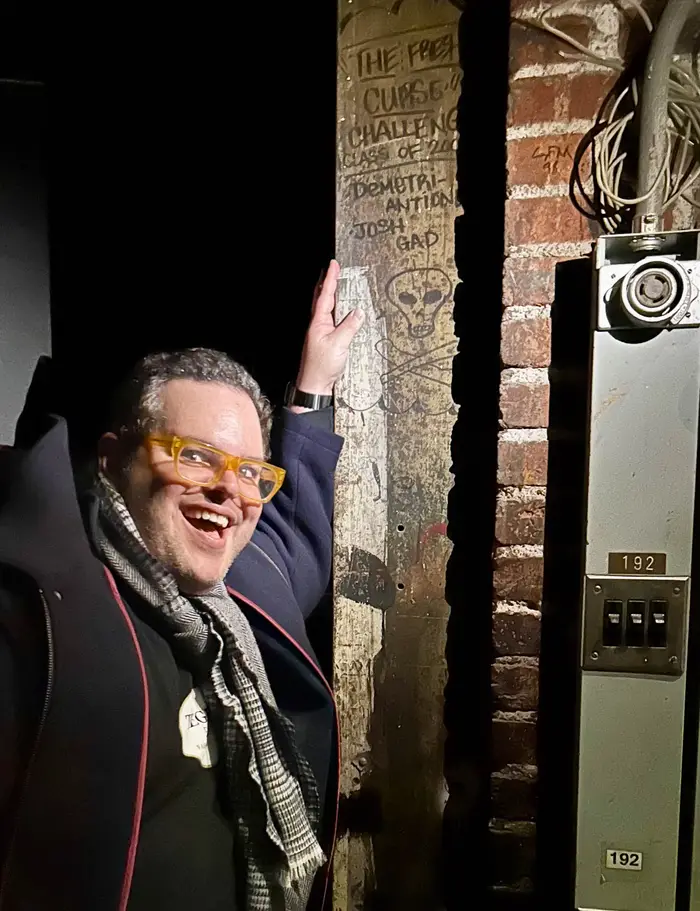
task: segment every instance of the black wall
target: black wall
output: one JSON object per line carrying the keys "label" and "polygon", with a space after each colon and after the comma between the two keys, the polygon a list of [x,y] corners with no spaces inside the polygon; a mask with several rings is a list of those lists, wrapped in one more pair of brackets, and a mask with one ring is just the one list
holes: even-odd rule
{"label": "black wall", "polygon": [[178,16],[167,6],[159,18],[125,7],[68,22],[54,11],[54,29],[62,38],[48,53],[51,139],[51,255],[54,352],[75,441],[89,446],[102,425],[104,401],[114,381],[141,355],[156,349],[204,345],[226,350],[251,369],[273,400],[280,400],[287,380],[294,379],[315,282],[334,249],[335,87],[335,4],[319,3],[312,17],[301,13],[279,15],[279,7],[231,8],[227,15],[195,12]]}
{"label": "black wall", "polygon": [[0,82],[0,443],[13,443],[15,423],[20,412],[36,359],[49,351],[50,321],[49,260],[45,170],[45,94],[42,86]]}
{"label": "black wall", "polygon": [[31,24],[35,6],[30,0],[22,4],[14,0],[7,0],[0,7],[0,443],[12,443],[14,427],[36,358],[49,349],[49,316],[48,231],[46,205],[46,94],[41,82],[42,30]]}
{"label": "black wall", "polygon": [[[335,2],[313,3],[313,15],[299,6],[286,13],[278,4],[228,8],[218,16],[199,8],[146,5],[49,4],[30,0],[3,0],[0,17],[0,442],[12,442],[15,422],[37,355],[47,351],[50,330],[54,372],[47,406],[67,417],[75,456],[92,454],[115,383],[140,356],[154,350],[203,345],[224,349],[251,369],[275,404],[280,402],[286,382],[295,378],[315,283],[334,252],[336,37]],[[330,670],[330,611],[318,611],[313,633],[325,670]]]}

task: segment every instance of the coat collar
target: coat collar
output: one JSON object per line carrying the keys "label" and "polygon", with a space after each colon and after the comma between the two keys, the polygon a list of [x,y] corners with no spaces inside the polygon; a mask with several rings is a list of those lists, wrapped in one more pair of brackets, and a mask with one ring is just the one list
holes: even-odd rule
{"label": "coat collar", "polygon": [[30,449],[0,452],[0,562],[12,565],[34,577],[41,576],[57,580],[68,574],[85,559],[90,547],[81,515],[70,458],[66,424],[62,418],[48,419],[45,431]]}

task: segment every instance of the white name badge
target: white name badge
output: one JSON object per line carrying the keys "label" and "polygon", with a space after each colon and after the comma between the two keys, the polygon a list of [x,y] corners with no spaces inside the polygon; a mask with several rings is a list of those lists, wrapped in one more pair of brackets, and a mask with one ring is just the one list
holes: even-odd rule
{"label": "white name badge", "polygon": [[210,733],[208,716],[205,703],[201,692],[197,689],[193,689],[184,700],[179,710],[179,726],[182,743],[182,751],[184,756],[196,759],[205,768],[210,768],[218,763],[218,748],[214,734]]}

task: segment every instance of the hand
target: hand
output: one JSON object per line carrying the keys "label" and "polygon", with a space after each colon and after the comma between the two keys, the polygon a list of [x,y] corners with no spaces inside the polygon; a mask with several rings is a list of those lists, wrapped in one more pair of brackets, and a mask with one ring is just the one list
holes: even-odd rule
{"label": "hand", "polygon": [[306,336],[296,385],[299,390],[312,394],[331,395],[336,381],[344,372],[351,343],[364,320],[364,313],[358,309],[351,311],[336,327],[334,319],[335,299],[340,267],[336,261],[332,259],[322,284],[319,282],[314,299],[310,324]]}

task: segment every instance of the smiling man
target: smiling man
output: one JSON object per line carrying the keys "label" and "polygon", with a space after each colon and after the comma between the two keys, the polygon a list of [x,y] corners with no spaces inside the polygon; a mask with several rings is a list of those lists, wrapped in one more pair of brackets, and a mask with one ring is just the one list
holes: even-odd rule
{"label": "smiling man", "polygon": [[270,434],[270,410],[257,385],[242,367],[217,352],[196,348],[189,351],[149,356],[137,367],[121,395],[114,418],[116,431],[103,436],[100,447],[102,474],[111,479],[122,494],[127,507],[151,555],[167,566],[183,592],[199,594],[223,579],[232,563],[251,539],[264,505],[277,492],[286,472],[265,462]]}
{"label": "smiling man", "polygon": [[273,425],[269,406],[251,375],[225,355],[205,348],[151,355],[138,364],[116,399],[111,430],[100,440],[98,477],[79,510],[62,421],[50,420],[37,439],[2,454],[0,478],[0,905],[3,911],[295,911],[318,906],[311,889],[324,892],[321,871],[332,850],[336,761],[333,703],[304,631],[304,619],[318,602],[329,579],[333,471],[342,443],[330,430],[329,400],[362,317],[355,312],[335,327],[332,313],[339,266],[332,263],[315,304],[296,385],[288,390],[286,409]]}

